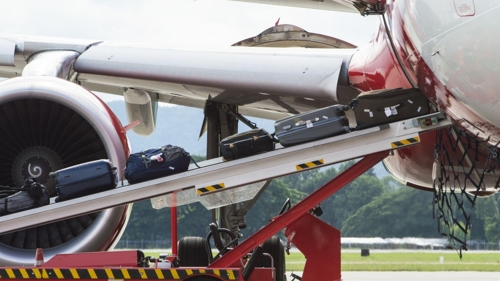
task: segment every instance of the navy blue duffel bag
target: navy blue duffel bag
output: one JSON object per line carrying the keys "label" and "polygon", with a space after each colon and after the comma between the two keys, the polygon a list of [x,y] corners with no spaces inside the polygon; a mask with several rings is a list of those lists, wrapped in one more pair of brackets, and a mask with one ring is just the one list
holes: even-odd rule
{"label": "navy blue duffel bag", "polygon": [[167,145],[162,147],[147,149],[141,152],[131,154],[127,160],[125,174],[125,178],[132,184],[167,176],[188,170],[191,158],[189,153],[179,146]]}

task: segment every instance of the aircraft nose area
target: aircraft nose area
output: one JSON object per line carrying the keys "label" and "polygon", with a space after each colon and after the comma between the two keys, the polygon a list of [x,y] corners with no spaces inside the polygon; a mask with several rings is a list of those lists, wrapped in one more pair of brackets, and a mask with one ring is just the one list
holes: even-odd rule
{"label": "aircraft nose area", "polygon": [[[441,82],[445,85],[447,90],[458,100],[469,107],[477,114],[497,127],[500,127],[500,116],[498,113],[500,109],[500,98],[498,91],[500,84],[500,54],[493,47],[500,44],[500,40],[489,33],[483,32],[476,29],[469,29],[458,33],[454,32],[450,33],[446,40],[442,40],[431,49],[435,51],[429,57],[430,63],[428,64],[433,72]],[[479,40],[470,38],[462,35],[471,33],[479,34]]]}
{"label": "aircraft nose area", "polygon": [[[432,20],[433,24],[421,24],[415,27],[413,31],[407,33],[417,45],[421,44],[417,51],[421,54],[422,58],[432,73],[446,89],[447,94],[439,98],[442,106],[451,107],[446,96],[449,92],[456,99],[483,119],[500,129],[500,96],[498,92],[500,85],[500,54],[497,50],[497,46],[500,45],[500,38],[494,35],[500,33],[500,26],[498,22],[499,2],[491,1],[470,6],[467,11],[459,9],[453,10],[448,9],[437,2],[415,3],[416,18],[423,17]],[[431,88],[432,83],[425,73],[421,74],[419,86]],[[472,118],[471,124],[480,128],[480,130],[486,131],[484,125]],[[417,12],[425,10],[427,15]],[[424,9],[427,5],[429,9]]]}

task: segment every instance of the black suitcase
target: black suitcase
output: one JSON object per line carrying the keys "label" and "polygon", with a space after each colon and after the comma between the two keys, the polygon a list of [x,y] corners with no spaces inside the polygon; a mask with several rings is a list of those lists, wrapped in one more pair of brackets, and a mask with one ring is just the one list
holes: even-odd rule
{"label": "black suitcase", "polygon": [[127,160],[125,175],[124,175],[128,182],[132,184],[158,178],[167,176],[188,170],[191,158],[189,153],[180,147],[172,145],[167,145],[162,147],[147,149],[138,153],[131,154]]}
{"label": "black suitcase", "polygon": [[345,115],[345,111],[349,108],[344,105],[334,105],[283,119],[275,121],[275,134],[279,141],[284,146],[288,146],[307,142],[344,133],[345,133],[350,131],[348,119]]}
{"label": "black suitcase", "polygon": [[48,205],[50,202],[50,198],[44,186],[38,183],[33,179],[28,179],[20,190],[22,190],[6,197],[0,199],[0,216],[15,213],[22,211],[31,209],[42,206]]}
{"label": "black suitcase", "polygon": [[252,130],[230,136],[224,139],[220,143],[220,149],[222,156],[225,161],[237,159],[265,152],[275,150],[275,140],[266,130],[262,129],[254,129]]}
{"label": "black suitcase", "polygon": [[414,88],[408,89],[388,89],[371,91],[360,94],[356,99],[352,100],[349,104],[354,111],[357,126],[356,129],[362,129],[381,124],[394,122],[415,117],[421,115],[428,114],[430,110],[428,100],[419,90]]}
{"label": "black suitcase", "polygon": [[111,166],[111,162],[108,160],[102,159],[80,164],[69,167],[50,173],[51,177],[55,178],[57,195],[56,202],[72,199],[100,192],[113,189],[117,186],[118,181],[116,168]]}

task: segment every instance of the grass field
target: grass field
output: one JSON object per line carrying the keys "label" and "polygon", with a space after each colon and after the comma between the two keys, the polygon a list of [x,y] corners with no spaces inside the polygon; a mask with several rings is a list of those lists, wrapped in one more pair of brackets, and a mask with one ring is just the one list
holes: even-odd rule
{"label": "grass field", "polygon": [[[472,253],[468,252],[464,253],[461,260],[456,252],[383,252],[371,251],[370,256],[366,257],[362,257],[359,253],[341,253],[341,263],[343,271],[500,271],[500,254],[496,252],[492,253]],[[305,259],[301,253],[294,253],[294,257],[289,256],[287,260],[287,270],[294,271],[299,271],[303,269]],[[443,263],[440,262],[442,256]]]}
{"label": "grass field", "polygon": [[[500,272],[500,253],[496,252],[464,252],[461,260],[456,252],[451,251],[449,252],[409,252],[403,251],[385,252],[371,251],[369,257],[361,257],[360,252],[349,252],[341,254],[342,271],[479,271]],[[291,252],[290,256],[286,256],[287,263],[286,268],[287,271],[302,271],[305,263],[305,258],[300,252]],[[157,257],[159,252],[150,251],[152,252],[145,252],[146,255]],[[440,263],[441,256],[444,262]]]}

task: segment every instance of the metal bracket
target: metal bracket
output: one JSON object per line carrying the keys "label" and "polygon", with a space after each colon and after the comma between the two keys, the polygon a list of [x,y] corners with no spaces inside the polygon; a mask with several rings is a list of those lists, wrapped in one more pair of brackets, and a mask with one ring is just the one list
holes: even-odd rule
{"label": "metal bracket", "polygon": [[380,15],[386,12],[386,4],[384,3],[369,4],[367,3],[353,3],[354,7],[359,11],[362,16],[375,15]]}
{"label": "metal bracket", "polygon": [[265,183],[259,191],[255,196],[255,197],[247,201],[243,202],[235,212],[230,212],[229,215],[229,221],[232,222],[236,222],[236,223],[240,229],[246,228],[246,224],[245,217],[248,213],[251,208],[260,197],[267,188],[271,181],[269,180],[265,182]]}
{"label": "metal bracket", "polygon": [[242,115],[239,113],[235,112],[226,104],[221,104],[221,110],[224,112],[229,114],[245,124],[246,125],[250,127],[252,129],[257,129],[256,123],[254,123],[250,121]]}

